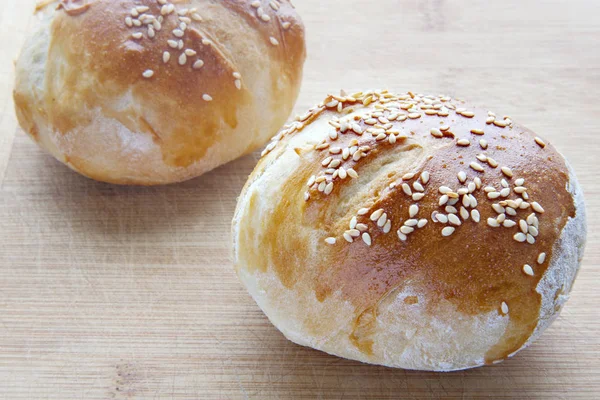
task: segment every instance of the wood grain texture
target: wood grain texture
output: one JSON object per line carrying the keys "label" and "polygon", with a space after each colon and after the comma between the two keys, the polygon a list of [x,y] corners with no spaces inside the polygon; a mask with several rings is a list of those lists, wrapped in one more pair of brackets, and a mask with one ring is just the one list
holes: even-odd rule
{"label": "wood grain texture", "polygon": [[598,178],[600,144],[597,94],[600,89],[600,3],[593,0],[549,1],[525,0],[487,1],[432,0],[329,1],[303,0],[296,3],[307,27],[309,56],[298,111],[305,110],[331,90],[375,88],[441,92],[459,96],[511,116],[549,139],[572,161],[585,191],[589,215],[589,234],[585,261],[571,298],[560,317],[537,343],[504,364],[463,372],[440,374],[387,369],[340,359],[289,343],[267,320],[241,286],[230,266],[229,231],[236,198],[256,161],[256,155],[242,158],[198,179],[178,185],[154,188],[119,187],[93,182],[74,173],[41,151],[16,126],[11,97],[14,57],[32,23],[33,0],[4,0],[0,12],[0,311],[0,399],[465,399],[488,398],[535,399],[597,399],[600,392],[600,292],[596,286],[600,280],[600,189]]}

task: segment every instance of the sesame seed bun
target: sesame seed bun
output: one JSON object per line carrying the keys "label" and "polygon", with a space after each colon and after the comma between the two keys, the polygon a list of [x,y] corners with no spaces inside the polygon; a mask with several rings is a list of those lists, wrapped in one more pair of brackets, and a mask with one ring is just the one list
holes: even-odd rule
{"label": "sesame seed bun", "polygon": [[236,271],[254,299],[277,328],[291,341],[343,357],[393,367],[438,371],[459,370],[502,361],[529,345],[550,325],[567,299],[583,255],[586,233],[585,209],[582,192],[569,164],[552,145],[509,118],[449,97],[382,92],[333,95],[287,126],[269,144],[241,194],[233,222],[233,254]]}
{"label": "sesame seed bun", "polygon": [[148,185],[165,184],[190,179],[262,146],[284,123],[293,107],[299,91],[305,55],[304,27],[289,0],[244,2],[229,0],[216,2],[203,0],[61,0],[39,5],[40,27],[28,39],[17,62],[14,97],[18,119],[24,130],[38,143],[66,165],[91,178],[111,183]]}

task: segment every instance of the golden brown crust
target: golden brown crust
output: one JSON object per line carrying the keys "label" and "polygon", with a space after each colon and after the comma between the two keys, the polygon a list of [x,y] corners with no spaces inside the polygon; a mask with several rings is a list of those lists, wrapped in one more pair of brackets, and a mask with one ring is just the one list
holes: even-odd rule
{"label": "golden brown crust", "polygon": [[[264,121],[263,112],[254,111],[254,118],[239,118],[254,109],[277,110],[272,112],[274,122],[280,124],[293,105],[300,85],[305,50],[303,25],[288,1],[260,2],[261,7],[254,7],[251,2],[230,0],[217,3],[203,0],[182,0],[169,2],[160,0],[63,0],[58,4],[49,34],[51,39],[47,57],[45,94],[43,107],[52,131],[67,135],[86,126],[92,126],[95,117],[90,110],[99,110],[103,117],[116,120],[130,131],[148,135],[160,149],[165,165],[175,170],[185,168],[210,157],[211,148],[232,139],[231,135],[244,131],[246,137],[235,139],[247,145],[242,151],[248,152],[264,141],[264,131],[276,129],[270,121]],[[118,176],[105,176],[101,168],[83,157],[90,169],[79,172],[102,180],[119,181]],[[255,130],[251,125],[242,130],[240,124],[252,119],[257,121]],[[83,156],[76,153],[65,155],[75,158]],[[15,93],[16,98],[23,97],[23,93]]]}
{"label": "golden brown crust", "polygon": [[[463,315],[481,315],[491,312],[509,316],[510,322],[502,339],[484,356],[488,362],[502,359],[522,347],[537,326],[542,297],[536,290],[553,256],[553,248],[569,218],[575,217],[575,203],[567,189],[569,174],[563,158],[553,147],[510,119],[444,96],[396,95],[385,92],[370,92],[334,98],[330,95],[322,103],[278,134],[267,148],[249,184],[268,168],[289,146],[293,146],[298,156],[298,167],[283,181],[280,199],[272,199],[271,219],[259,227],[250,227],[242,215],[240,230],[257,229],[263,233],[260,243],[250,248],[239,246],[243,268],[273,271],[286,288],[310,287],[319,301],[323,302],[334,293],[339,293],[356,308],[356,322],[349,339],[362,353],[371,354],[378,306],[386,297],[408,285],[424,288],[431,309],[442,301],[450,301]],[[329,121],[325,131],[294,143],[294,137],[319,119]],[[448,191],[459,200],[451,209],[443,192]],[[259,199],[252,197],[246,208],[250,213]],[[403,168],[398,170],[386,168],[403,159]],[[353,160],[352,151],[363,148],[363,155]],[[311,233],[321,234],[315,249]],[[409,305],[419,301],[407,297],[404,302]]]}

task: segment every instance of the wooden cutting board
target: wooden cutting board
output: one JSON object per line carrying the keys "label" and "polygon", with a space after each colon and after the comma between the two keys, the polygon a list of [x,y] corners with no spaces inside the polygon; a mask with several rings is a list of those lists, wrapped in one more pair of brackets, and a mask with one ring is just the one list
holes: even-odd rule
{"label": "wooden cutting board", "polygon": [[594,0],[546,0],[462,1],[456,0],[296,1],[307,27],[309,54],[298,112],[321,100],[329,90],[373,88],[440,92],[461,96],[509,115],[547,137],[571,160],[585,189],[589,215],[589,238],[584,264],[570,300],[557,322],[529,349],[501,365],[448,374],[395,370],[344,360],[291,344],[271,325],[243,289],[232,270],[229,253],[229,229],[236,198],[258,157],[248,156],[197,179],[178,185],[153,188],[118,187],[92,181],[75,174],[38,149],[16,126],[11,97],[14,58],[24,38],[34,24],[32,13],[34,0],[4,0],[0,12],[0,280],[0,399],[470,399],[474,398],[551,399],[600,399],[600,180],[600,102],[600,3]]}

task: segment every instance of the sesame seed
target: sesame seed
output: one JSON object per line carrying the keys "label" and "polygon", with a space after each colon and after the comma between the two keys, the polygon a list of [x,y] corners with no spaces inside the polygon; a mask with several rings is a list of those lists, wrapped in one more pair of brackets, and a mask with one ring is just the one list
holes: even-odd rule
{"label": "sesame seed", "polygon": [[366,231],[368,228],[368,226],[367,225],[362,223],[358,223],[355,228],[362,232]]}
{"label": "sesame seed", "polygon": [[474,117],[475,114],[472,112],[468,111],[464,111],[459,114],[465,117],[470,118]]}
{"label": "sesame seed", "polygon": [[420,178],[423,183],[423,184],[427,184],[430,178],[430,176],[429,172],[425,171],[421,174]]}
{"label": "sesame seed", "polygon": [[507,313],[508,315],[509,309],[509,308],[507,304],[505,303],[507,302],[502,302],[501,305],[501,309],[502,313],[506,315]]}
{"label": "sesame seed", "polygon": [[482,182],[480,178],[479,177],[475,177],[474,182],[476,186],[477,189],[481,189],[482,185]]}
{"label": "sesame seed", "polygon": [[329,182],[326,186],[324,193],[327,195],[329,195],[332,191],[334,186],[333,182]]}
{"label": "sesame seed", "polygon": [[480,214],[478,210],[474,209],[472,210],[471,211],[471,218],[477,223],[481,222],[480,221]]}
{"label": "sesame seed", "polygon": [[457,175],[458,179],[461,183],[464,183],[466,181],[467,177],[466,173],[463,171],[459,171]]}
{"label": "sesame seed", "polygon": [[440,130],[444,132],[444,131],[448,131],[450,128],[450,126],[446,125],[442,125],[440,128]]}
{"label": "sesame seed", "polygon": [[500,197],[501,196],[500,192],[489,192],[487,195],[488,198],[491,199],[496,199]]}
{"label": "sesame seed", "polygon": [[347,177],[347,173],[346,170],[342,167],[340,167],[338,171],[338,175],[342,180],[346,178]]}
{"label": "sesame seed", "polygon": [[185,56],[192,57],[194,56],[198,53],[195,50],[191,49],[187,49],[183,52],[187,55]]}
{"label": "sesame seed", "polygon": [[205,101],[209,102],[213,100],[213,98],[209,95],[207,94],[203,94],[202,99]]}
{"label": "sesame seed", "polygon": [[144,71],[142,75],[143,75],[143,77],[148,79],[152,77],[154,75],[154,71],[152,70],[148,70]]}
{"label": "sesame seed", "polygon": [[398,229],[397,234],[398,236],[401,241],[405,241],[407,240],[407,236],[404,234],[399,230]]}
{"label": "sesame seed", "polygon": [[358,174],[353,168],[349,168],[347,171],[347,173],[350,177],[355,179],[358,178]]}
{"label": "sesame seed", "polygon": [[417,227],[419,228],[423,228],[426,224],[427,226],[428,221],[427,219],[420,219],[418,222]]}
{"label": "sesame seed", "polygon": [[187,62],[187,57],[185,53],[182,53],[179,58],[178,61],[179,65],[185,65]]}
{"label": "sesame seed", "polygon": [[460,226],[462,224],[460,220],[457,216],[456,214],[449,214],[448,217],[449,222],[454,225]]}
{"label": "sesame seed", "polygon": [[510,194],[510,188],[504,188],[500,191],[500,195],[503,197],[508,197]]}
{"label": "sesame seed", "polygon": [[495,202],[492,206],[493,209],[499,214],[503,213],[505,212],[505,208],[500,205],[496,203]]}
{"label": "sesame seed", "polygon": [[517,232],[513,237],[517,242],[525,242],[527,238],[525,234],[521,232]]}
{"label": "sesame seed", "polygon": [[488,144],[486,140],[485,139],[481,139],[479,143],[480,143],[481,148],[484,149],[484,150],[488,148]]}
{"label": "sesame seed", "polygon": [[448,223],[448,217],[444,214],[439,213],[437,214],[436,215],[436,220],[439,222],[444,224]]}
{"label": "sesame seed", "polygon": [[402,189],[405,194],[409,196],[412,196],[412,191],[409,185],[405,183],[402,184]]}
{"label": "sesame seed", "polygon": [[488,124],[488,125],[493,123],[495,121],[495,117],[490,116],[490,118],[489,116],[486,120],[486,124]]}
{"label": "sesame seed", "polygon": [[467,220],[469,219],[469,212],[465,207],[461,207],[459,213],[461,218],[466,221]]}
{"label": "sesame seed", "polygon": [[380,228],[384,226],[387,221],[387,214],[385,213],[383,213],[379,219],[377,221],[377,226],[380,227]]}
{"label": "sesame seed", "polygon": [[531,205],[534,211],[538,212],[539,213],[544,213],[545,211],[542,207],[538,202],[532,202]]}
{"label": "sesame seed", "polygon": [[173,40],[168,40],[167,42],[170,47],[173,48],[177,48],[178,46],[178,45],[177,41]]}
{"label": "sesame seed", "polygon": [[500,214],[496,219],[499,224],[504,222],[506,219],[506,214]]}
{"label": "sesame seed", "polygon": [[541,147],[544,148],[546,147],[546,143],[540,138],[539,137],[535,137],[534,139],[537,144]]}
{"label": "sesame seed", "polygon": [[445,237],[447,237],[451,235],[455,232],[455,228],[453,227],[446,227],[442,229],[442,235]]}
{"label": "sesame seed", "polygon": [[542,264],[545,262],[546,257],[546,253],[542,252],[543,253],[540,253],[537,259],[537,263],[541,265]]}
{"label": "sesame seed", "polygon": [[375,211],[370,215],[371,222],[372,221],[376,221],[381,217],[384,212],[384,210],[383,209],[379,209]]}
{"label": "sesame seed", "polygon": [[422,199],[424,196],[424,194],[422,193],[413,193],[412,198],[414,201],[418,201]]}
{"label": "sesame seed", "polygon": [[413,173],[409,173],[405,174],[402,178],[402,180],[410,180],[414,178],[415,174]]}
{"label": "sesame seed", "polygon": [[508,207],[507,209],[506,207],[506,213],[511,216],[516,216],[517,214],[516,210],[512,208]]}
{"label": "sesame seed", "polygon": [[527,233],[528,231],[528,225],[526,221],[522,219],[519,222],[519,226],[521,230],[523,233]]}
{"label": "sesame seed", "polygon": [[528,229],[528,233],[532,235],[533,237],[537,237],[539,233],[538,229],[534,226],[529,226]]}
{"label": "sesame seed", "polygon": [[527,234],[526,237],[527,243],[532,244],[534,244],[536,240],[535,241],[535,237],[530,234]]}
{"label": "sesame seed", "polygon": [[386,234],[390,232],[391,228],[391,220],[388,219],[383,228],[383,232]]}
{"label": "sesame seed", "polygon": [[336,238],[334,237],[329,237],[325,239],[325,242],[328,244],[332,245],[336,244]]}
{"label": "sesame seed", "polygon": [[136,32],[132,34],[132,38],[137,39],[137,40],[142,39],[143,35],[141,32]]}
{"label": "sesame seed", "polygon": [[463,195],[462,202],[463,206],[468,208],[469,207],[471,206],[471,199],[467,194]]}
{"label": "sesame seed", "polygon": [[489,218],[487,219],[487,223],[490,227],[494,227],[495,228],[500,226],[499,222],[495,219],[493,218]]}
{"label": "sesame seed", "polygon": [[171,54],[167,51],[166,50],[163,54],[163,61],[164,63],[168,63],[171,57]]}
{"label": "sesame seed", "polygon": [[400,232],[406,235],[410,234],[411,233],[414,231],[414,228],[409,226],[404,225],[400,228]]}
{"label": "sesame seed", "polygon": [[479,172],[483,172],[484,171],[483,167],[479,164],[475,162],[471,162],[470,165],[470,167],[474,170]]}
{"label": "sesame seed", "polygon": [[470,141],[466,139],[461,139],[457,141],[457,145],[465,147],[470,146]]}
{"label": "sesame seed", "polygon": [[503,174],[510,178],[514,177],[513,176],[513,173],[511,169],[507,167],[502,167],[501,170]]}
{"label": "sesame seed", "polygon": [[527,264],[526,263],[523,267],[523,271],[526,275],[530,276],[534,276],[534,272],[531,266]]}
{"label": "sesame seed", "polygon": [[425,190],[423,186],[417,181],[413,182],[413,188],[418,191],[423,192]]}
{"label": "sesame seed", "polygon": [[367,208],[362,208],[358,210],[357,215],[364,215],[368,213],[369,209]]}
{"label": "sesame seed", "polygon": [[442,194],[446,194],[452,192],[452,189],[446,186],[440,186],[439,188],[439,192]]}
{"label": "sesame seed", "polygon": [[343,235],[344,238],[347,242],[352,243],[353,241],[353,239],[348,232],[345,232]]}
{"label": "sesame seed", "polygon": [[471,133],[478,135],[484,135],[484,131],[481,129],[471,129]]}
{"label": "sesame seed", "polygon": [[269,39],[271,44],[274,46],[278,46],[279,45],[279,41],[275,38],[271,36]]}
{"label": "sesame seed", "polygon": [[509,125],[510,125],[510,121],[505,120],[503,121],[495,120],[494,119],[493,124],[499,127],[504,128]]}
{"label": "sesame seed", "polygon": [[443,136],[443,133],[438,129],[437,128],[433,128],[430,130],[430,134],[435,137],[440,138],[444,137]]}
{"label": "sesame seed", "polygon": [[449,196],[445,194],[446,195],[441,196],[439,200],[439,205],[441,206],[445,205],[448,201],[449,200]]}
{"label": "sesame seed", "polygon": [[182,38],[184,35],[184,31],[180,29],[176,29],[172,31],[173,35],[179,38]]}
{"label": "sesame seed", "polygon": [[514,221],[507,219],[505,219],[502,224],[503,224],[503,226],[507,228],[511,228],[517,225],[518,224]]}
{"label": "sesame seed", "polygon": [[371,246],[372,242],[371,237],[369,234],[369,233],[366,232],[362,234],[362,238],[365,244],[368,244],[366,245]]}
{"label": "sesame seed", "polygon": [[360,236],[360,231],[359,231],[356,229],[350,229],[346,231],[351,237],[355,238]]}
{"label": "sesame seed", "polygon": [[483,154],[479,154],[475,157],[480,161],[483,162],[487,162],[487,156]]}
{"label": "sesame seed", "polygon": [[515,185],[518,186],[522,186],[525,182],[526,181],[522,178],[518,178],[520,179],[515,180]]}
{"label": "sesame seed", "polygon": [[514,192],[518,194],[522,194],[526,192],[527,190],[528,189],[522,186],[518,186],[514,188]]}
{"label": "sesame seed", "polygon": [[419,206],[414,204],[409,207],[409,214],[410,218],[412,218],[417,215],[419,210]]}

